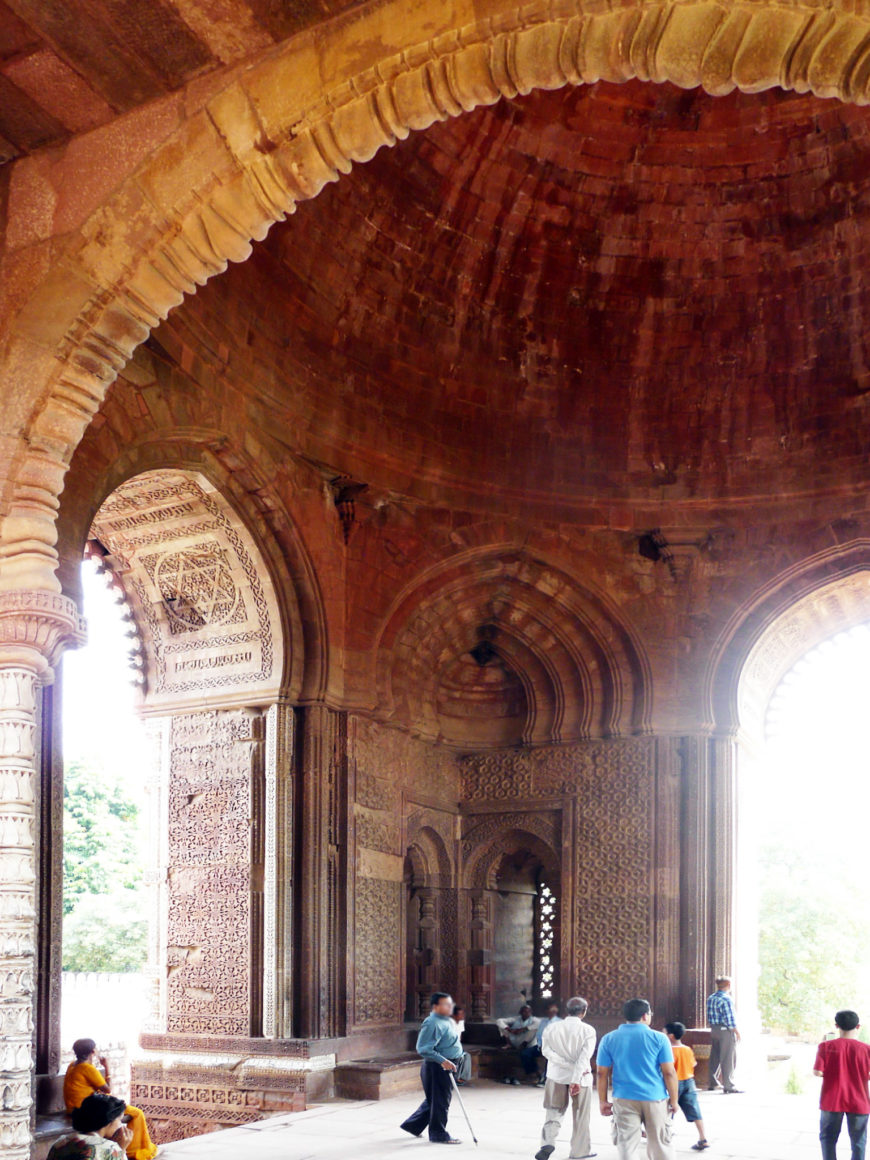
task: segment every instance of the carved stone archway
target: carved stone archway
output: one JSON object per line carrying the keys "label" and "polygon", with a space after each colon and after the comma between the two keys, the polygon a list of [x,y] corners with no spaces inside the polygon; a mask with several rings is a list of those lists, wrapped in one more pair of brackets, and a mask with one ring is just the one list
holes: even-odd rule
{"label": "carved stone archway", "polygon": [[665,0],[612,10],[576,0],[540,0],[520,8],[504,0],[431,7],[395,0],[286,42],[282,49],[236,76],[190,115],[70,238],[63,257],[32,293],[8,329],[1,373],[5,392],[15,391],[22,441],[8,451],[3,469],[0,588],[57,591],[54,523],[58,497],[72,453],[114,378],[149,332],[183,297],[234,261],[243,261],[275,221],[385,145],[445,118],[538,88],[637,78],[689,87],[701,85],[712,94],[777,87],[863,103],[869,98],[868,19],[843,5],[820,11],[816,6]]}
{"label": "carved stone archway", "polygon": [[713,653],[706,688],[708,709],[713,725],[712,747],[721,792],[715,817],[717,862],[712,871],[726,900],[720,911],[717,946],[729,949],[732,961],[713,964],[718,971],[733,971],[737,977],[746,1024],[756,1021],[758,906],[756,875],[757,847],[762,819],[755,817],[752,789],[763,772],[764,728],[768,707],[783,677],[801,657],[840,632],[870,620],[870,543],[857,539],[804,560],[768,584],[733,619]]}
{"label": "carved stone archway", "polygon": [[406,995],[405,1018],[410,1021],[416,1021],[428,1014],[428,997],[434,990],[455,988],[456,911],[451,858],[444,838],[437,828],[438,819],[431,816],[431,811],[419,811],[409,819],[405,864],[406,918]]}

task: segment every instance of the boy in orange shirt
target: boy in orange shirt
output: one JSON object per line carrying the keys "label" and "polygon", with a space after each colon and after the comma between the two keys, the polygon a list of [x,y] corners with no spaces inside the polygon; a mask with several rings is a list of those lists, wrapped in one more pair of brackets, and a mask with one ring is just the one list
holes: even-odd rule
{"label": "boy in orange shirt", "polygon": [[709,1146],[706,1136],[694,1078],[694,1073],[697,1061],[691,1048],[683,1045],[681,1041],[686,1030],[685,1025],[677,1020],[667,1024],[664,1030],[672,1046],[676,1073],[679,1082],[678,1091],[678,1103],[688,1122],[695,1124],[699,1137],[698,1142],[692,1146],[693,1151],[705,1151]]}

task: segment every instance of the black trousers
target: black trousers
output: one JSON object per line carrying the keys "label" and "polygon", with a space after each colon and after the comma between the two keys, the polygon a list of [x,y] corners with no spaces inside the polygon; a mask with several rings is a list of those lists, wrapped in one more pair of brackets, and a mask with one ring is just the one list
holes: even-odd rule
{"label": "black trousers", "polygon": [[443,1069],[439,1063],[424,1060],[421,1067],[421,1079],[424,1092],[424,1100],[413,1114],[402,1123],[401,1128],[415,1135],[421,1135],[428,1127],[429,1139],[435,1141],[442,1141],[450,1137],[446,1126],[452,1095],[452,1087],[449,1073]]}

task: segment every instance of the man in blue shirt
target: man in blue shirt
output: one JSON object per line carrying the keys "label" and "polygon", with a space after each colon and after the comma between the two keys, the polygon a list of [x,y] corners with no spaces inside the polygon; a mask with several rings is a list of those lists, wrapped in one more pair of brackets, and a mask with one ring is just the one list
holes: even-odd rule
{"label": "man in blue shirt", "polygon": [[[672,1140],[672,1118],[678,1108],[678,1085],[671,1046],[666,1036],[650,1028],[652,1014],[649,1002],[642,999],[632,999],[625,1003],[623,1010],[625,1021],[618,1029],[604,1036],[599,1044],[597,1059],[597,1082],[601,1113],[616,1118],[618,1160],[633,1160],[641,1142],[643,1127],[647,1134],[647,1153],[651,1160],[674,1160],[675,1156]],[[613,1090],[612,1102],[607,1098],[611,1078]]]}
{"label": "man in blue shirt", "polygon": [[455,1145],[461,1143],[447,1132],[447,1120],[452,1094],[452,1086],[449,1073],[463,1069],[464,1055],[456,1022],[452,1018],[454,1002],[448,993],[435,992],[431,998],[431,1013],[423,1022],[417,1039],[416,1050],[422,1059],[421,1072],[424,1100],[415,1112],[400,1125],[404,1131],[419,1137],[427,1127],[430,1142]]}
{"label": "man in blue shirt", "polygon": [[736,1045],[740,1040],[733,1000],[730,993],[732,979],[722,976],[716,979],[717,990],[708,997],[706,1005],[707,1021],[711,1031],[711,1048],[709,1062],[708,1090],[717,1090],[717,1072],[726,1094],[740,1094],[734,1083],[734,1072],[736,1064]]}

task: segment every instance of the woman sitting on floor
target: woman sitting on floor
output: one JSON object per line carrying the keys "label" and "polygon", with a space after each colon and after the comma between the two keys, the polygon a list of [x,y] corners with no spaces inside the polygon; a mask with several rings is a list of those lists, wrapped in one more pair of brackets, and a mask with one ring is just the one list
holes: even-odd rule
{"label": "woman sitting on floor", "polygon": [[[65,1105],[69,1112],[79,1108],[87,1098],[96,1093],[107,1094],[111,1091],[106,1060],[97,1054],[95,1041],[91,1039],[79,1039],[73,1045],[75,1061],[69,1065],[64,1079],[63,1092]],[[137,1106],[125,1105],[125,1113],[129,1120],[130,1140],[126,1147],[127,1160],[151,1160],[158,1155],[159,1148],[151,1141],[144,1113]]]}
{"label": "woman sitting on floor", "polygon": [[56,1141],[49,1152],[47,1160],[124,1160],[124,1151],[129,1145],[131,1134],[122,1121],[125,1111],[125,1101],[107,1094],[94,1094],[89,1096],[72,1113],[73,1131],[64,1135]]}

